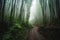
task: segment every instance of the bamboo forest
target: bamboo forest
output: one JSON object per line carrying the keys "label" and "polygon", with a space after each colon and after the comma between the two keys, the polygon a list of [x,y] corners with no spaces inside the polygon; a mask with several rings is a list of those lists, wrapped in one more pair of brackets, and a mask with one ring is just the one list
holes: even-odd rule
{"label": "bamboo forest", "polygon": [[[0,0],[0,40],[59,40],[59,37],[57,36],[60,36],[59,33],[60,35],[60,0]],[[35,29],[34,30],[35,26],[39,28],[42,28],[40,29],[42,30],[38,29],[41,31],[43,32],[40,34],[38,33],[40,32],[36,33],[35,30],[36,32],[37,28]],[[43,36],[47,39],[45,39],[42,37],[40,37],[44,39],[39,39],[41,38],[37,35],[43,35],[43,34],[47,34]],[[35,33],[36,35],[37,36],[34,35]],[[53,35],[55,36],[52,36]],[[34,38],[36,39],[33,39]]]}

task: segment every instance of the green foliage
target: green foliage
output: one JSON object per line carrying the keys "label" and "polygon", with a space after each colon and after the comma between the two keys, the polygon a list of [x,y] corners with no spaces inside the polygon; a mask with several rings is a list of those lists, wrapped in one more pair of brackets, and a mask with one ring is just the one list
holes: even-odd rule
{"label": "green foliage", "polygon": [[18,23],[14,23],[14,25],[9,28],[9,31],[5,32],[3,38],[3,40],[27,40],[27,36],[29,35],[27,35],[29,30],[31,27],[32,26],[28,27],[30,26],[26,23],[25,25],[25,23],[21,25]]}
{"label": "green foliage", "polygon": [[[0,24],[2,24],[2,26],[1,26],[2,28],[0,28],[2,30],[2,36],[3,37],[2,40],[27,40],[27,37],[28,37],[28,33],[31,27],[32,28],[32,25],[40,25],[40,24],[46,24],[47,23],[47,24],[52,24],[55,23],[55,21],[57,21],[57,19],[60,20],[60,19],[57,18],[59,13],[57,15],[57,10],[56,7],[55,8],[52,8],[58,4],[55,5],[55,3],[53,3],[53,1],[50,1],[50,0],[40,0],[40,3],[39,0],[35,1],[35,5],[32,4],[33,1],[32,0],[4,0],[2,1],[1,10],[0,10],[1,12],[0,12]],[[30,14],[32,12],[33,15],[35,18],[31,21],[31,24],[29,23],[29,19],[31,17],[32,18],[32,16],[30,16]],[[56,22],[56,24],[60,23],[60,22],[57,23],[57,22]],[[30,13],[30,9],[32,9]],[[33,8],[30,7],[34,6]],[[54,5],[52,6],[52,5]],[[36,7],[34,8],[34,7]],[[35,9],[35,8],[37,8]],[[51,10],[53,10],[51,11]],[[31,25],[31,24],[33,24]],[[51,2],[52,2],[52,3]],[[47,4],[48,3],[48,4]],[[59,8],[58,8],[59,9]],[[47,10],[48,10],[48,11]],[[56,12],[55,11],[56,11]],[[55,18],[56,17],[56,18]],[[56,19],[56,20],[55,20]]]}
{"label": "green foliage", "polygon": [[10,17],[9,16],[5,16],[4,19],[4,23],[7,23],[4,25],[8,25],[7,26],[8,31],[5,31],[3,35],[3,40],[27,40],[28,35],[27,35],[29,30],[32,26],[29,24],[27,20],[25,21],[26,20],[22,20],[22,22],[18,19],[14,17],[11,18],[14,18],[10,20]]}

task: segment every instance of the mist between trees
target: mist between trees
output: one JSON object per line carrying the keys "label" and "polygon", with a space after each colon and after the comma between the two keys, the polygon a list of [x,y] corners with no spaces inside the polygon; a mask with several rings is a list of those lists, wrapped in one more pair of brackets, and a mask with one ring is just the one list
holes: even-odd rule
{"label": "mist between trees", "polygon": [[0,35],[1,33],[0,39],[3,40],[27,40],[27,38],[28,34],[27,36],[29,29],[33,28],[32,27],[32,25],[38,25],[36,26],[43,25],[59,25],[60,23],[60,11],[59,13],[60,7],[60,0],[0,0]]}

